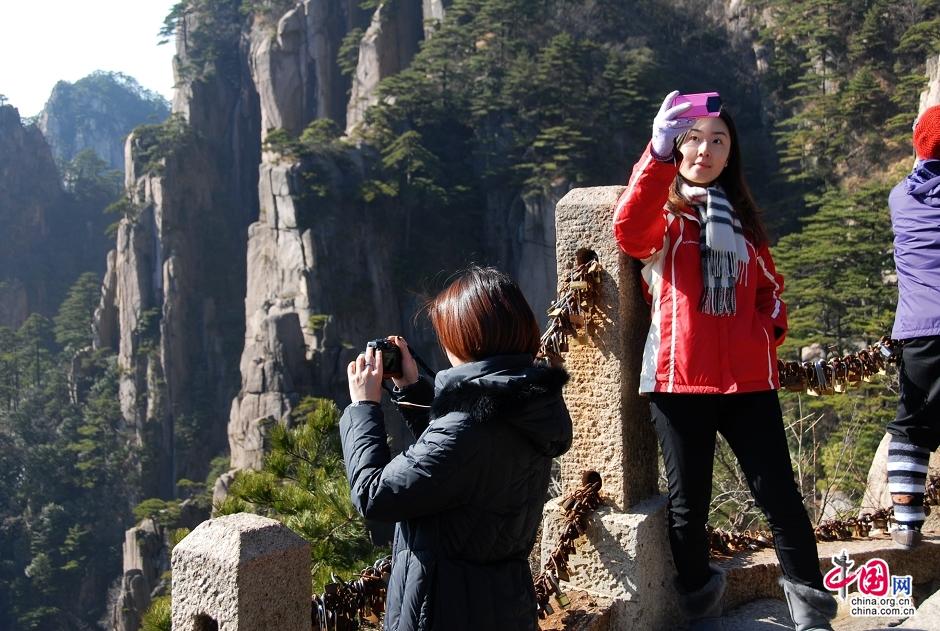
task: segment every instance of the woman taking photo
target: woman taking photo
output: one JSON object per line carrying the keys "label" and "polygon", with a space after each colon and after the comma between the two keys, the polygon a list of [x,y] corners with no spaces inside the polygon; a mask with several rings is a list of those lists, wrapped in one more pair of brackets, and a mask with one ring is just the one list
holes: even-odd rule
{"label": "woman taking photo", "polygon": [[669,489],[669,536],[678,576],[679,599],[694,629],[721,629],[721,598],[726,584],[722,571],[709,564],[706,529],[712,486],[712,471],[716,433],[721,432],[738,460],[757,504],[768,520],[783,575],[781,581],[797,631],[832,629],[829,623],[837,608],[834,599],[824,590],[813,531],[794,480],[777,393],[776,348],[783,340],[787,329],[785,304],[779,299],[784,283],[774,266],[757,207],[744,180],[737,131],[726,110],[714,117],[682,118],[689,105],[670,106],[678,92],[668,95],[654,120],[652,141],[634,169],[627,187],[615,206],[614,234],[622,250],[645,263],[642,274],[651,304],[652,320],[645,347],[639,389],[649,397],[652,419],[661,445]]}
{"label": "woman taking photo", "polygon": [[343,453],[354,506],[366,519],[397,522],[384,626],[387,631],[465,630],[524,631],[537,629],[536,603],[528,556],[534,544],[547,491],[552,459],[567,451],[571,442],[571,422],[560,391],[568,376],[562,369],[534,366],[540,334],[534,315],[518,287],[509,277],[493,269],[474,267],[464,273],[429,304],[432,326],[453,367],[437,374],[434,385],[422,379],[403,339],[391,338],[402,352],[402,377],[394,379],[396,402],[417,441],[397,457],[390,457],[381,406],[382,352],[369,349],[347,367],[352,402],[339,421]]}

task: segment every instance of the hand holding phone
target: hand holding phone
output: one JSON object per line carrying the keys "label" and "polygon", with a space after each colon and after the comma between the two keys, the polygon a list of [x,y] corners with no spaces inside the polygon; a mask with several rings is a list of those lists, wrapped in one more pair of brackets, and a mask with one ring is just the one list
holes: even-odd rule
{"label": "hand holding phone", "polygon": [[673,99],[671,105],[673,107],[687,103],[691,104],[689,108],[681,114],[684,118],[718,117],[720,113],[722,105],[722,101],[718,92],[708,92],[706,93],[682,94],[676,95]]}
{"label": "hand holding phone", "polygon": [[684,103],[674,106],[672,101],[681,94],[677,91],[672,91],[665,97],[659,111],[653,121],[651,143],[651,150],[655,158],[662,161],[668,161],[673,159],[674,145],[675,139],[694,125],[694,119],[686,117],[685,112],[692,107],[692,103]]}

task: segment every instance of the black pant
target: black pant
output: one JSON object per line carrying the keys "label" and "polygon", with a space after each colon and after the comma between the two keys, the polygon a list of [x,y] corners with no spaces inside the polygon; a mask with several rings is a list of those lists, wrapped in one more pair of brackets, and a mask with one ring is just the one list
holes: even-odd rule
{"label": "black pant", "polygon": [[721,395],[675,394],[654,393],[650,395],[652,416],[662,449],[669,489],[669,532],[672,552],[682,589],[690,592],[702,588],[710,577],[706,531],[711,492],[716,432],[721,432],[739,461],[757,505],[762,510],[770,525],[778,558],[784,575],[791,581],[823,590],[814,534],[794,478],[776,390],[752,393]]}
{"label": "black pant", "polygon": [[906,341],[902,351],[899,375],[900,394],[896,419],[888,425],[887,430],[890,434],[905,438],[912,444],[934,452],[940,445],[940,336],[914,338]]}

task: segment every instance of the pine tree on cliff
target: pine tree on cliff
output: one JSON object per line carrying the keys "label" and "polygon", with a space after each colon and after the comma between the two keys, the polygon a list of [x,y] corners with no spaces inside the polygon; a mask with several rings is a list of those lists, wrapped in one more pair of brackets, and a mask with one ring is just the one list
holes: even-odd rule
{"label": "pine tree on cliff", "polygon": [[55,325],[55,339],[58,344],[69,353],[74,353],[83,348],[90,346],[92,342],[92,333],[91,322],[94,311],[98,304],[100,295],[100,280],[96,274],[87,271],[79,277],[70,289],[57,314],[54,319]]}
{"label": "pine tree on cliff", "polygon": [[247,470],[239,471],[223,504],[217,508],[220,515],[249,511],[279,520],[309,542],[311,547],[313,581],[317,589],[330,580],[331,573],[349,577],[372,563],[381,553],[372,546],[362,521],[351,502],[340,450],[338,427],[339,412],[330,400],[306,398],[291,413],[296,426],[289,429],[279,424],[273,424],[268,435],[270,450],[260,471]]}

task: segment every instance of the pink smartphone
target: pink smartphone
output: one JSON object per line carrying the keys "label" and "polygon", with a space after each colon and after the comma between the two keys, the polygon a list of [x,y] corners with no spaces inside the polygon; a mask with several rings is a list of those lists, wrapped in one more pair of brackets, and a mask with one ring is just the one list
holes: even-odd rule
{"label": "pink smartphone", "polygon": [[722,106],[721,98],[718,92],[708,92],[706,93],[684,94],[677,95],[672,102],[672,106],[680,105],[684,103],[692,103],[692,107],[680,115],[683,117],[693,118],[710,117],[718,117]]}

